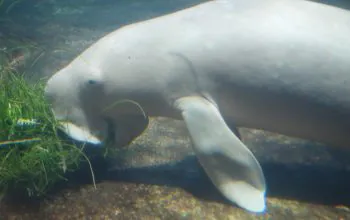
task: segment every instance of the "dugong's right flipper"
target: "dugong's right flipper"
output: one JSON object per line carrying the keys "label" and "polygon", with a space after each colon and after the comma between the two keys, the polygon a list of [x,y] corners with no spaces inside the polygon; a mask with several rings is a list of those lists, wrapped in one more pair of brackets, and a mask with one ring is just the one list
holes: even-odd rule
{"label": "dugong's right flipper", "polygon": [[202,166],[214,184],[226,198],[247,210],[254,212],[261,212],[265,210],[265,179],[261,168],[257,160],[251,152],[231,131],[223,119],[215,104],[203,97],[199,96],[190,96],[177,99],[174,104],[177,109],[181,110],[183,118],[187,126],[193,142],[195,152]]}

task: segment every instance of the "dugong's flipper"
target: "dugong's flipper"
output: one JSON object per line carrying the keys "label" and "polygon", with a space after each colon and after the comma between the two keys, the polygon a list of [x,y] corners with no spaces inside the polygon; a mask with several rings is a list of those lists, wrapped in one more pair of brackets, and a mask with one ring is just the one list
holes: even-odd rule
{"label": "dugong's flipper", "polygon": [[216,105],[207,99],[199,96],[189,96],[177,99],[174,104],[177,109],[181,110],[183,118],[186,124],[192,139],[194,146],[194,150],[202,166],[212,181],[225,197],[248,211],[257,212],[261,212],[265,210],[265,179],[261,168],[258,162],[251,152],[231,131],[223,119]]}

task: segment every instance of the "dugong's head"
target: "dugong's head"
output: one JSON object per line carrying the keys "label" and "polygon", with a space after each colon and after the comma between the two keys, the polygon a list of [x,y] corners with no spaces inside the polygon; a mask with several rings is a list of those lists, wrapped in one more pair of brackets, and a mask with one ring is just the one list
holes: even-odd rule
{"label": "dugong's head", "polygon": [[83,62],[73,61],[73,62],[53,75],[47,82],[45,89],[45,95],[47,100],[51,106],[54,116],[60,122],[62,129],[67,135],[76,140],[96,144],[100,144],[107,140],[112,142],[118,146],[124,146],[130,143],[134,138],[138,136],[144,131],[148,124],[148,119],[145,115],[135,103],[118,100],[114,94],[106,90],[104,76],[98,68],[93,68],[86,66]]}

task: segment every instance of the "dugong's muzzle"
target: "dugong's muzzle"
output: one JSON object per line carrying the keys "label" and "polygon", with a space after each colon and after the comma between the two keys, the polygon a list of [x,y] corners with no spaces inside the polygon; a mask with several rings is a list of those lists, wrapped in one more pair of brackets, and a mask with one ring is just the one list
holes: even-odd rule
{"label": "dugong's muzzle", "polygon": [[93,144],[101,144],[103,137],[103,127],[99,132],[91,128],[88,121],[87,116],[81,106],[79,99],[78,88],[78,82],[74,81],[66,74],[64,74],[64,69],[63,69],[51,77],[48,81],[45,88],[45,97],[49,104],[51,108],[54,115],[55,119],[59,121],[59,128],[70,137],[78,141],[87,142]]}
{"label": "dugong's muzzle", "polygon": [[[74,75],[64,68],[51,77],[48,81],[45,88],[45,96],[51,107],[55,118],[59,121],[60,127],[68,136],[78,141],[94,144],[101,144],[107,142],[117,146],[124,146],[129,144],[134,138],[138,136],[144,131],[148,124],[148,118],[140,111],[135,111],[135,106],[131,103],[123,103],[114,106],[109,100],[114,100],[103,92],[103,84],[91,86],[86,86],[86,82],[88,83],[89,79],[79,78],[73,79]],[[123,111],[119,110],[123,107]]]}

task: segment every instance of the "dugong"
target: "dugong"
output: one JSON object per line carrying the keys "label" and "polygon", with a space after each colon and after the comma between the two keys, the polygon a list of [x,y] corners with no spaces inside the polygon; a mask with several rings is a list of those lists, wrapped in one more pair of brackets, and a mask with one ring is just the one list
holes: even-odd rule
{"label": "dugong", "polygon": [[252,212],[263,212],[266,208],[266,185],[263,172],[256,158],[240,139],[236,127],[254,128],[325,143],[333,146],[350,147],[350,11],[303,0],[217,0],[204,3],[166,15],[124,26],[104,36],[49,79],[45,89],[47,99],[66,133],[76,139],[97,144],[112,141],[117,145],[127,145],[147,127],[149,117],[161,116],[184,120],[192,140],[194,150],[202,166],[213,183],[226,198],[242,208]]}

